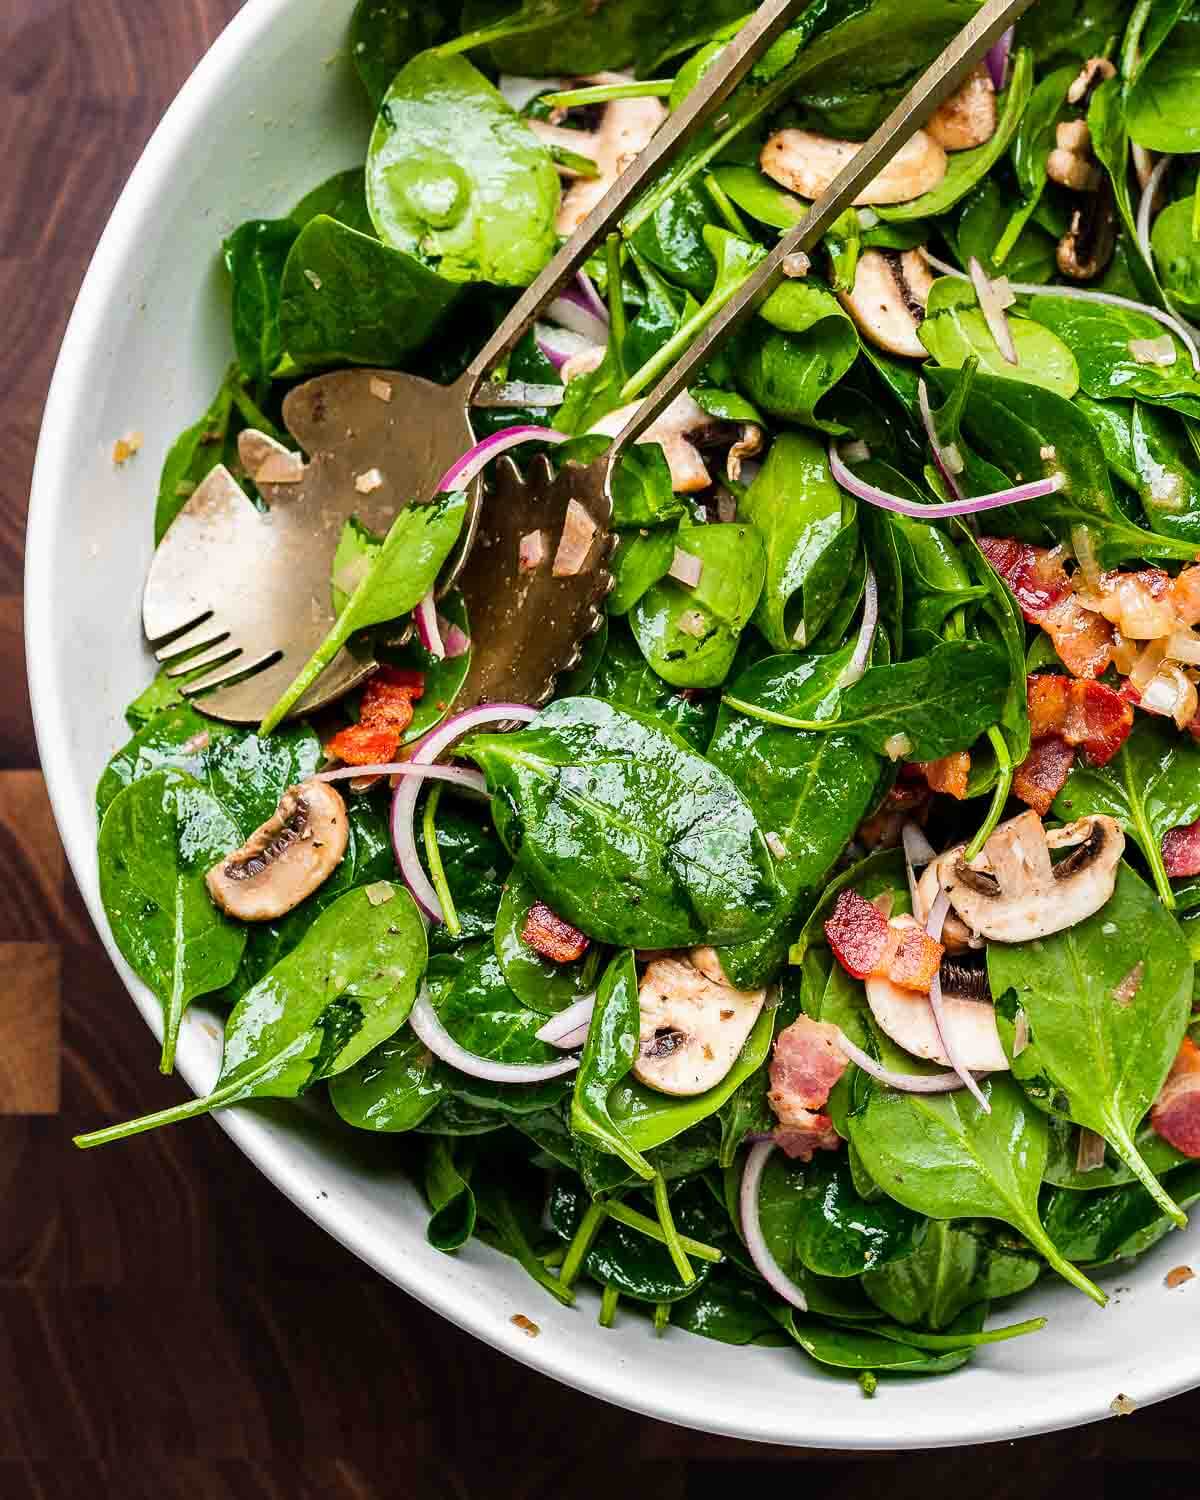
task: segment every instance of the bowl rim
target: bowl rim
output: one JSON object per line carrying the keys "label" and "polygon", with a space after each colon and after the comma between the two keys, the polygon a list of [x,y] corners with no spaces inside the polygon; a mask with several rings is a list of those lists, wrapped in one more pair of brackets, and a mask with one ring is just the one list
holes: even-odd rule
{"label": "bowl rim", "polygon": [[[246,0],[193,70],[162,117],[123,188],[91,260],[66,329],[44,409],[31,487],[26,537],[24,618],[27,670],[37,746],[51,805],[70,865],[103,945],[150,1028],[160,1030],[156,1004],[115,948],[99,898],[93,825],[72,813],[68,789],[76,780],[50,646],[55,578],[52,559],[59,512],[55,498],[69,493],[71,479],[64,446],[48,436],[66,429],[85,398],[88,356],[102,334],[109,307],[119,300],[122,269],[134,252],[140,221],[203,118],[219,81],[269,30],[293,0]],[[702,1401],[650,1383],[639,1389],[623,1359],[580,1361],[568,1340],[509,1340],[495,1321],[474,1317],[475,1303],[453,1294],[448,1280],[385,1259],[376,1249],[378,1236],[317,1191],[320,1182],[303,1162],[273,1140],[252,1111],[233,1108],[212,1117],[274,1186],[330,1235],[378,1273],[457,1326],[536,1371],[613,1405],[680,1426],[756,1442],[848,1450],[925,1449],[998,1441],[1079,1426],[1109,1416],[1109,1408],[1080,1382],[1077,1395],[1046,1403],[1030,1422],[1017,1421],[1012,1407],[999,1403],[1003,1416],[972,1407],[972,1420],[931,1438],[894,1431],[882,1442],[876,1423],[834,1432],[781,1432],[738,1401],[724,1403],[724,1417]],[[1200,1361],[1189,1369],[1183,1357],[1161,1361],[1159,1379],[1140,1378],[1138,1407],[1178,1395],[1200,1384]],[[195,1060],[181,1059],[180,1072],[191,1088],[200,1087]]]}

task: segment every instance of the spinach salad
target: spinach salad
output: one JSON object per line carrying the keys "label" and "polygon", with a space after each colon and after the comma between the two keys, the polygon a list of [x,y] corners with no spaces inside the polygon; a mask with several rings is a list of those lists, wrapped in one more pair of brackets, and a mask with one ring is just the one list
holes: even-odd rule
{"label": "spinach salad", "polygon": [[[434,587],[465,523],[467,482],[502,451],[563,466],[592,457],[973,12],[973,0],[814,0],[493,376],[500,398],[475,412],[478,442],[433,504],[401,510],[386,537],[349,522],[331,566],[335,632],[257,732],[206,717],[185,658],[146,687],[98,787],[100,890],[118,948],[163,1003],[165,1071],[191,1001],[226,1012],[222,1074],[209,1097],[79,1139],[91,1146],[237,1102],[318,1091],[349,1129],[388,1133],[429,1203],[429,1242],[452,1255],[474,1238],[516,1260],[560,1304],[593,1282],[604,1326],[645,1315],[659,1332],[794,1349],[860,1379],[954,1371],[982,1344],[1039,1330],[1041,1317],[984,1329],[991,1305],[1059,1276],[1102,1306],[1104,1269],[1152,1247],[1200,1195],[1200,1051],[1191,1035],[1200,939],[1200,334],[1200,10],[1186,0],[1040,0],[623,461],[615,483],[613,584],[603,625],[547,705],[456,706],[474,649],[463,597]],[[377,116],[365,163],[315,187],[287,217],[246,222],[225,239],[235,358],[211,403],[167,453],[154,512],[156,541],[216,473],[249,494],[304,470],[281,403],[299,383],[354,366],[386,402],[389,368],[448,383],[746,20],[747,0],[467,0],[463,8],[358,0],[346,47]],[[366,640],[380,667],[361,689],[314,718],[287,713],[343,646]],[[569,527],[521,540],[521,569],[573,567]]]}

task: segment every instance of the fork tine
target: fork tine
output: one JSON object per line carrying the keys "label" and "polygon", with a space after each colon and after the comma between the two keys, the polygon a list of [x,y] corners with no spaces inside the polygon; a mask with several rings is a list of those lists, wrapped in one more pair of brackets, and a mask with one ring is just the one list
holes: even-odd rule
{"label": "fork tine", "polygon": [[189,699],[254,675],[277,662],[282,654],[276,650],[248,662],[243,661],[239,650],[237,658],[226,662],[205,677],[185,685],[181,689],[182,696]]}
{"label": "fork tine", "polygon": [[180,634],[176,635],[155,649],[156,659],[161,662],[168,662],[183,654],[210,647],[228,636],[228,631],[223,631],[209,613]]}
{"label": "fork tine", "polygon": [[186,676],[201,669],[219,666],[243,654],[243,649],[231,643],[226,635],[210,650],[198,656],[189,656],[185,660],[167,668],[166,675],[170,678]]}

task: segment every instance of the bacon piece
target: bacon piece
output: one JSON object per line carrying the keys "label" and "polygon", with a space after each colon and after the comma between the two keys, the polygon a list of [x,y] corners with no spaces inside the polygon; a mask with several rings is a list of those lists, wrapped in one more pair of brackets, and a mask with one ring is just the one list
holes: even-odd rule
{"label": "bacon piece", "polygon": [[846,971],[856,978],[883,977],[902,988],[928,993],[933,977],[937,974],[944,951],[943,945],[934,941],[921,926],[888,921],[875,905],[851,890],[843,890],[823,927],[835,956]]}
{"label": "bacon piece", "polygon": [[1181,626],[1193,626],[1200,622],[1200,565],[1194,565],[1184,569],[1171,584],[1171,601]]}
{"label": "bacon piece", "polygon": [[1098,682],[1077,680],[1060,674],[1038,674],[1027,679],[1027,697],[1032,737],[1039,739],[1056,733],[1068,746],[1082,747],[1091,764],[1101,766],[1111,760],[1130,733],[1133,721],[1133,707],[1123,694]]}
{"label": "bacon piece", "polygon": [[914,763],[924,776],[931,791],[950,795],[957,800],[963,800],[967,797],[970,768],[970,752],[962,749],[933,762],[918,762]]}
{"label": "bacon piece", "polygon": [[1172,1068],[1152,1109],[1150,1118],[1153,1129],[1178,1150],[1190,1157],[1200,1157],[1200,1048],[1185,1035]]}
{"label": "bacon piece", "polygon": [[325,747],[326,755],[350,765],[365,765],[387,763],[395,760],[402,736],[413,720],[413,702],[423,696],[425,684],[423,673],[384,666],[369,681],[362,696],[359,722],[340,731]]}
{"label": "bacon piece", "polygon": [[1013,791],[1017,797],[1035,810],[1043,818],[1048,814],[1055,799],[1067,781],[1075,759],[1075,749],[1055,733],[1033,740],[1029,754],[1014,773]]}
{"label": "bacon piece", "polygon": [[1166,874],[1171,877],[1182,877],[1200,875],[1200,820],[1190,824],[1171,829],[1163,836],[1161,848]]}
{"label": "bacon piece", "polygon": [[543,902],[537,900],[531,908],[521,931],[521,940],[542,956],[555,963],[568,963],[581,958],[590,945],[590,939],[561,918]]}
{"label": "bacon piece", "polygon": [[901,766],[898,780],[888,791],[879,809],[859,825],[854,837],[869,850],[895,847],[901,841],[903,825],[911,819],[924,824],[932,792],[915,764],[906,763]]}
{"label": "bacon piece", "polygon": [[1074,596],[1070,579],[1060,561],[1049,549],[1010,539],[985,537],[979,539],[982,552],[1014,595],[1026,620],[1041,627],[1050,637],[1058,655],[1075,677],[1095,678],[1102,674],[1112,660],[1113,626],[1100,615],[1083,607]]}
{"label": "bacon piece", "polygon": [[776,1142],[790,1158],[810,1161],[816,1149],[835,1150],[841,1144],[829,1116],[821,1112],[849,1063],[841,1049],[838,1027],[801,1016],[778,1036],[769,1070],[771,1089],[767,1098],[781,1126],[773,1133]]}

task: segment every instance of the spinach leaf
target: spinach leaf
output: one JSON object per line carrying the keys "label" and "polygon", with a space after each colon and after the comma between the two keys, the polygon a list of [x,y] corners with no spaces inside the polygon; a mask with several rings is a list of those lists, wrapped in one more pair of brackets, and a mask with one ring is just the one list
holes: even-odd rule
{"label": "spinach leaf", "polygon": [[496,67],[501,71],[540,78],[557,74],[582,75],[625,66],[633,60],[650,37],[662,11],[661,0],[626,0],[625,4],[597,7],[585,0],[480,0],[467,0],[461,19],[461,34],[442,50],[488,46]]}
{"label": "spinach leaf", "polygon": [[842,1369],[866,1371],[893,1371],[909,1374],[940,1374],[959,1368],[969,1360],[971,1353],[970,1345],[962,1345],[944,1353],[934,1353],[889,1338],[870,1328],[843,1327],[822,1322],[811,1316],[800,1314],[789,1308],[778,1311],[779,1320],[806,1352],[819,1363]]}
{"label": "spinach leaf", "polygon": [[637,973],[633,953],[627,950],[611,960],[598,990],[594,1012],[575,1083],[570,1116],[571,1132],[600,1150],[617,1156],[637,1175],[649,1181],[656,1170],[628,1142],[609,1112],[609,1097],[613,1089],[627,1077],[636,1062],[639,1043],[640,1011]]}
{"label": "spinach leaf", "polygon": [[227,462],[235,456],[230,450],[234,420],[234,393],[238,380],[238,371],[235,365],[226,375],[210,407],[197,422],[183,431],[167,453],[160,476],[154,520],[154,538],[156,547],[191,495],[218,464]]}
{"label": "spinach leaf", "polygon": [[396,618],[411,611],[432,585],[461,528],[466,512],[466,494],[457,492],[427,504],[407,506],[399,512],[370,570],[363,576],[323,642],[265,718],[259,732],[268,735],[296,705],[355,632]]}
{"label": "spinach leaf", "polygon": [[[1062,1276],[1103,1306],[1106,1296],[1060,1254],[1038,1219],[1037,1196],[1047,1157],[1047,1129],[1044,1116],[1027,1101],[1015,1081],[1002,1075],[994,1075],[980,1084],[991,1107],[988,1114],[965,1092],[941,1096],[901,1093],[866,1082],[865,1098],[849,1116],[850,1137],[872,1178],[902,1205],[936,1219],[977,1217],[1000,1220],[1016,1229]],[[885,1064],[912,1070],[920,1065],[876,1033],[875,1039]]]}
{"label": "spinach leaf", "polygon": [[347,364],[392,366],[403,362],[428,340],[460,295],[460,288],[427,267],[421,260],[324,214],[317,214],[299,233],[283,268],[278,315],[280,343],[295,366],[305,370]]}
{"label": "spinach leaf", "polygon": [[651,586],[635,604],[629,617],[634,637],[653,670],[665,681],[677,687],[700,688],[718,686],[726,677],[736,654],[742,632],[762,593],[766,563],[761,538],[755,528],[734,523],[697,525],[682,522],[674,545],[702,562],[701,576],[693,588],[666,576]]}
{"label": "spinach leaf", "polygon": [[840,598],[857,544],[854,502],[831,480],[825,446],[806,434],[787,432],[778,435],[766,460],[740,503],[740,511],[761,536],[766,556],[765,584],[753,617],[755,625],[778,652],[815,639]]}
{"label": "spinach leaf", "polygon": [[427,955],[424,925],[411,896],[402,887],[392,886],[390,899],[380,902],[361,889],[348,892],[321,914],[295,949],[238,1002],[226,1025],[224,1059],[218,1081],[210,1095],[75,1139],[83,1147],[103,1144],[254,1098],[295,1097],[319,1080],[343,1072],[401,1027],[412,1007]]}
{"label": "spinach leaf", "polygon": [[1129,867],[1121,866],[1114,895],[1100,911],[1064,931],[1032,943],[988,945],[989,976],[1002,1034],[1012,1055],[1012,1028],[1018,1008],[1024,1011],[1029,1023],[1029,1046],[1012,1059],[1013,1072],[1036,1103],[1100,1134],[1109,1142],[1160,1205],[1177,1223],[1187,1222],[1137,1152],[1132,1135],[1157,1096],[1177,1053],[1191,1013],[1193,962],[1177,923]]}
{"label": "spinach leaf", "polygon": [[[724,970],[739,987],[752,988],[763,982],[784,956],[790,935],[790,920],[818,888],[870,807],[879,778],[880,760],[851,735],[787,730],[722,706],[708,758],[727,773],[751,807],[760,827],[775,834],[785,851],[776,866],[776,876],[786,898],[781,918],[763,937],[722,950]],[[838,705],[838,681],[853,652],[848,646],[828,657],[773,656],[747,669],[734,681],[733,692],[737,698],[801,718],[827,717]]]}
{"label": "spinach leaf", "polygon": [[259,381],[270,380],[284,351],[280,329],[280,296],[284,265],[300,230],[291,219],[274,220],[251,220],[239,226],[223,243],[224,260],[232,282],[232,322],[234,343],[240,368],[248,379]]}
{"label": "spinach leaf", "polygon": [[631,246],[675,284],[684,288],[699,300],[706,299],[717,278],[717,261],[705,231],[721,227],[711,198],[697,186],[689,183],[662,204],[629,238]]}
{"label": "spinach leaf", "polygon": [[[1048,155],[1055,145],[1057,125],[1064,114],[1067,92],[1078,71],[1073,65],[1056,69],[1040,80],[1034,89],[1012,141],[1012,166],[1021,194],[1021,203],[1008,221],[1000,238],[994,241],[994,262],[997,267],[1005,265],[1039,205],[1047,182],[1046,166]],[[1008,265],[1011,274],[1023,280],[1030,279],[1018,272],[1016,262]],[[1036,280],[1049,280],[1049,275]],[[1051,257],[1050,275],[1054,264]]]}
{"label": "spinach leaf", "polygon": [[760,1224],[769,1248],[788,1276],[796,1263],[819,1275],[840,1278],[851,1277],[912,1255],[922,1241],[926,1220],[884,1195],[869,1203],[856,1193],[845,1157],[820,1153],[807,1165],[774,1152],[763,1174],[759,1203]]}
{"label": "spinach leaf", "polygon": [[450,15],[419,0],[358,0],[350,25],[349,50],[373,107],[379,108],[395,75],[414,55],[431,47],[444,36],[451,23]]}
{"label": "spinach leaf", "polygon": [[637,709],[656,719],[679,735],[692,749],[703,752],[710,739],[718,708],[717,698],[694,689],[673,689],[655,672],[642,654],[625,624],[616,621],[611,623],[606,649],[589,688],[590,695],[607,701],[618,707]]}
{"label": "spinach leaf", "polygon": [[1122,79],[1113,77],[1105,81],[1092,94],[1088,106],[1087,119],[1093,152],[1108,174],[1125,233],[1127,256],[1127,269],[1137,288],[1138,299],[1158,304],[1162,299],[1155,270],[1141,251],[1130,187],[1130,145]]}
{"label": "spinach leaf", "polygon": [[1195,193],[1164,207],[1154,220],[1151,236],[1152,248],[1164,288],[1170,295],[1171,302],[1193,321],[1200,315],[1200,243],[1193,231],[1196,213]]}
{"label": "spinach leaf", "polygon": [[776,916],[782,897],[762,835],[747,804],[727,777],[650,717],[588,697],[553,702],[529,729],[508,735],[472,735],[459,746],[459,753],[476,761],[487,776],[497,830],[522,872],[565,919],[597,940],[627,948],[681,947],[700,942],[733,942],[763,928]]}
{"label": "spinach leaf", "polygon": [[[1015,598],[987,561],[969,527],[958,520],[955,527],[969,567],[977,582],[989,592],[983,606],[983,617],[989,622],[1008,658],[1009,683],[999,724],[1007,745],[1012,766],[1019,766],[1029,753],[1031,738],[1028,709],[1025,658],[1025,625]],[[973,779],[972,796],[987,788]],[[978,616],[973,627],[978,634],[980,621]]]}
{"label": "spinach leaf", "polygon": [[181,704],[158,713],[111,757],[96,789],[97,813],[101,819],[120,790],[155,772],[168,769],[182,770],[201,782],[234,822],[239,834],[222,853],[236,847],[273,814],[286,788],[312,776],[322,758],[319,738],[307,724],[291,725],[270,741],[237,726],[204,717],[188,704]]}
{"label": "spinach leaf", "polygon": [[[989,276],[995,278],[1005,274],[1022,282],[1046,283],[1056,274],[1055,241],[1040,225],[1020,220],[1023,207],[1003,192],[995,179],[986,179],[963,203],[955,238],[955,251],[964,266],[974,255]],[[1003,251],[1004,260],[997,259]]]}
{"label": "spinach leaf", "polygon": [[841,424],[818,415],[817,407],[854,364],[860,346],[855,326],[832,293],[814,282],[789,281],[772,294],[759,310],[759,316],[739,336],[734,346],[734,367],[738,383],[748,398],[766,413],[785,420],[831,432],[842,432]]}
{"label": "spinach leaf", "polygon": [[[1053,1115],[1050,1120],[1050,1149],[1044,1180],[1053,1186],[1086,1192],[1101,1190],[1134,1182],[1136,1177],[1130,1168],[1106,1142],[1105,1161],[1099,1166],[1083,1172],[1077,1167],[1080,1129],[1067,1121]],[[1147,1119],[1139,1126],[1134,1137],[1134,1144],[1138,1154],[1157,1178],[1173,1168],[1189,1159],[1158,1134]]]}
{"label": "spinach leaf", "polygon": [[[1130,309],[1054,297],[1052,288],[1031,300],[1030,316],[1055,332],[1077,355],[1081,388],[1096,400],[1135,396],[1169,405],[1189,415],[1200,417],[1200,379],[1194,374],[1189,356],[1181,343],[1152,318]],[[1130,342],[1137,339],[1156,340],[1166,335],[1175,341],[1176,357],[1173,365],[1139,364],[1130,351]]]}
{"label": "spinach leaf", "polygon": [[1124,0],[1041,0],[1038,4],[1025,13],[1018,24],[1017,41],[1033,50],[1041,68],[1067,60],[1077,60],[1072,76],[1078,72],[1078,62],[1104,53],[1112,38],[1119,35],[1125,23],[1128,7]]}
{"label": "spinach leaf", "polygon": [[411,1131],[426,1120],[445,1096],[445,1087],[435,1070],[433,1058],[420,1038],[408,1026],[403,1028],[330,1082],[330,1099],[340,1119],[358,1129],[394,1133]]}
{"label": "spinach leaf", "polygon": [[1197,465],[1197,454],[1184,428],[1184,421],[1161,408],[1134,401],[1130,427],[1130,443],[1137,476],[1137,488],[1149,525],[1154,531],[1200,544],[1200,472]]}
{"label": "spinach leaf", "polygon": [[161,1071],[171,1072],[182,1015],[190,1001],[229,982],[238,967],[246,937],[245,929],[224,917],[211,902],[204,879],[208,869],[241,841],[238,831],[220,804],[197,780],[176,768],[141,778],[114,796],[101,825],[98,849],[101,895],[115,943],[134,971],[154,991],[163,1008],[164,1026]]}
{"label": "spinach leaf", "polygon": [[425,52],[410,60],[394,79],[381,106],[366,159],[368,201],[375,228],[386,245],[424,260],[449,281],[485,281],[504,286],[523,286],[532,281],[556,248],[554,220],[559,200],[558,177],[550,155],[487,79],[465,59]]}
{"label": "spinach leaf", "polygon": [[1176,24],[1170,35],[1170,47],[1161,47],[1139,71],[1125,101],[1129,134],[1136,143],[1150,150],[1172,153],[1190,153],[1200,150],[1200,126],[1196,112],[1197,92],[1200,88],[1200,17],[1194,11]]}
{"label": "spinach leaf", "polygon": [[1147,715],[1138,715],[1131,733],[1114,758],[1101,768],[1077,763],[1053,807],[1056,814],[1068,821],[1095,814],[1113,816],[1137,845],[1152,872],[1160,901],[1170,909],[1176,905],[1172,887],[1163,865],[1161,847],[1165,832],[1200,819],[1200,746],[1176,732],[1173,725]]}
{"label": "spinach leaf", "polygon": [[[1176,1225],[1139,1182],[1095,1193],[1080,1193],[1056,1188],[1044,1196],[1043,1212],[1047,1229],[1066,1256],[1093,1265],[1103,1265],[1119,1259],[1131,1259],[1145,1252]],[[1163,1180],[1163,1192],[1182,1205],[1189,1206],[1200,1198],[1200,1169],[1193,1163],[1168,1173]]]}
{"label": "spinach leaf", "polygon": [[524,1004],[546,1016],[555,1014],[580,998],[590,988],[584,977],[595,967],[590,951],[581,959],[566,963],[552,962],[522,940],[521,934],[531,909],[538,899],[537,892],[517,868],[507,877],[496,918],[494,945],[507,984]]}
{"label": "spinach leaf", "polygon": [[[963,430],[973,446],[1010,478],[1032,479],[1045,473],[1048,463],[1063,476],[1062,487],[1055,494],[1021,504],[1013,524],[1016,535],[1023,522],[1037,521],[1065,539],[1074,525],[1085,524],[1091,530],[1100,564],[1106,568],[1127,560],[1152,557],[1190,559],[1194,549],[1179,539],[1159,537],[1127,521],[1114,498],[1102,447],[1085,414],[1078,407],[1052,392],[1030,385],[980,374],[972,383],[963,416]],[[954,388],[955,374],[931,368],[926,374],[930,384],[948,396]],[[996,512],[996,525],[1007,527],[1011,511]],[[1052,461],[1041,456],[1048,447],[1055,453]]]}
{"label": "spinach leaf", "polygon": [[977,357],[983,370],[994,377],[1027,383],[1050,390],[1069,400],[1079,387],[1079,370],[1070,348],[1044,326],[1029,319],[1010,315],[1007,321],[1020,362],[1013,366],[1004,358],[989,329],[972,287],[949,277],[940,277],[930,290],[926,315],[919,328],[919,338],[940,366],[959,370],[972,355]]}
{"label": "spinach leaf", "polygon": [[447,1254],[459,1250],[473,1236],[477,1218],[477,1204],[468,1179],[473,1163],[470,1147],[449,1138],[435,1138],[430,1144],[425,1164],[424,1183],[425,1194],[432,1211],[426,1230],[428,1243]]}
{"label": "spinach leaf", "polygon": [[912,1255],[890,1264],[873,1268],[864,1274],[862,1284],[868,1296],[896,1322],[904,1325],[919,1324],[934,1330],[945,1329],[966,1308],[1025,1290],[1037,1280],[1041,1267],[1035,1256],[1003,1248],[986,1224],[973,1225],[968,1221],[948,1222],[931,1221],[924,1237]]}
{"label": "spinach leaf", "polygon": [[737,1346],[758,1345],[782,1347],[789,1342],[757,1290],[738,1274],[720,1267],[692,1295],[674,1306],[670,1326],[729,1345]]}
{"label": "spinach leaf", "polygon": [[761,224],[780,230],[790,230],[806,216],[809,204],[771,181],[755,166],[729,164],[715,166],[712,174],[721,189],[737,207]]}
{"label": "spinach leaf", "polygon": [[324,214],[361,233],[375,235],[366,200],[365,169],[358,166],[334,174],[319,184],[300,200],[289,216],[293,223],[301,229],[318,216]]}
{"label": "spinach leaf", "polygon": [[945,212],[961,199],[988,174],[1003,155],[1014,135],[1029,103],[1033,85],[1033,57],[1029,49],[1021,48],[1013,55],[1008,85],[998,99],[998,116],[995,130],[987,142],[971,149],[955,152],[949,156],[946,174],[938,186],[910,201],[902,204],[881,206],[876,211],[885,223],[934,217]]}
{"label": "spinach leaf", "polygon": [[1133,403],[1121,400],[1098,401],[1078,392],[1073,402],[1085,415],[1098,436],[1109,471],[1130,488],[1136,489],[1138,484],[1131,428]]}
{"label": "spinach leaf", "polygon": [[676,542],[674,532],[665,528],[647,529],[620,533],[618,545],[609,565],[616,581],[605,605],[610,616],[625,616],[651,587],[667,574],[673,562]]}

